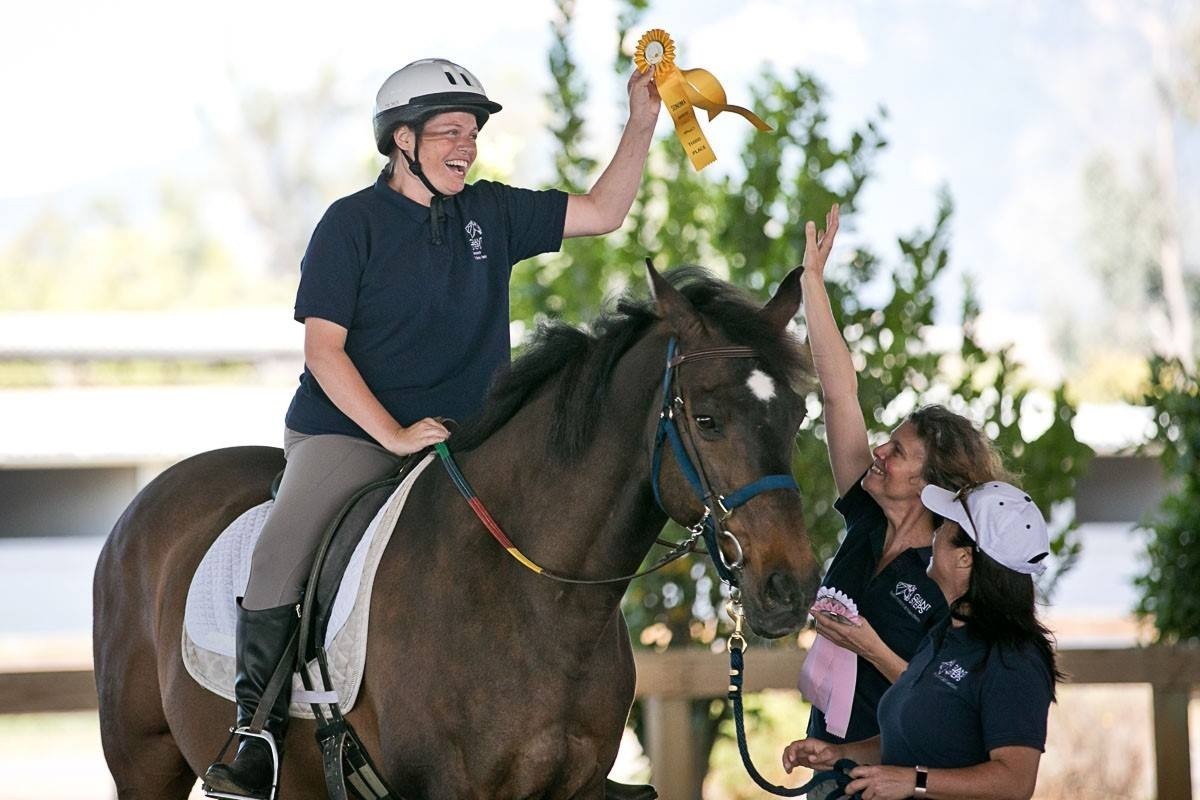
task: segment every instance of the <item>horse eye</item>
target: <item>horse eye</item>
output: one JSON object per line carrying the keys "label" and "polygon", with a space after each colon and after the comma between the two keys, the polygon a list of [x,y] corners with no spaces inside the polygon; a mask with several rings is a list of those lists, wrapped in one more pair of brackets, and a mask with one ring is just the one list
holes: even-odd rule
{"label": "horse eye", "polygon": [[699,428],[706,431],[714,431],[716,428],[716,424],[714,420],[711,416],[703,415],[696,415],[694,419]]}

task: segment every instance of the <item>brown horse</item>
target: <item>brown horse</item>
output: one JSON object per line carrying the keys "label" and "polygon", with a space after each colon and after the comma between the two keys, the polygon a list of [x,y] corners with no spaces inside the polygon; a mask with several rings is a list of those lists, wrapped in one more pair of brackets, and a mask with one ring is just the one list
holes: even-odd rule
{"label": "brown horse", "polygon": [[[393,790],[408,799],[601,798],[633,696],[635,677],[628,634],[619,606],[626,585],[564,585],[525,569],[490,538],[439,466],[421,474],[378,567],[371,606],[366,671],[357,704],[347,716]],[[651,491],[651,466],[669,339],[685,354],[734,346],[753,349],[752,355],[683,363],[675,372],[675,411],[691,451],[715,491],[732,491],[773,473],[791,473],[791,453],[804,408],[799,382],[809,378],[799,346],[785,328],[801,302],[797,269],[761,310],[731,287],[695,271],[678,271],[669,282],[650,269],[653,303],[625,301],[587,333],[564,325],[549,326],[494,389],[485,417],[453,437],[458,462],[491,512],[526,556],[558,574],[596,579],[631,573],[642,562],[666,520]],[[241,447],[203,453],[170,468],[141,491],[117,523],[98,561],[94,586],[94,654],[104,752],[122,800],[183,798],[220,748],[234,716],[232,704],[200,687],[185,670],[180,647],[186,592],[195,569],[215,537],[244,510],[265,500],[283,457],[273,448]],[[776,638],[799,628],[820,578],[802,519],[799,492],[768,490],[744,504],[723,525],[733,536],[721,546],[735,570],[751,628],[760,635]],[[325,789],[312,721],[295,720],[288,734],[279,795],[285,798],[323,798]],[[681,524],[695,524],[705,512],[668,447],[658,481],[663,509]]]}

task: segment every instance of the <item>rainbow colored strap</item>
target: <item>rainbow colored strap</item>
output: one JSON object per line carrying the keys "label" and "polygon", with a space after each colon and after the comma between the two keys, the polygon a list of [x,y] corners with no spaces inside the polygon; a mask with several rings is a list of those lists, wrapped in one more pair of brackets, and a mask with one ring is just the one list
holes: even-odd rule
{"label": "rainbow colored strap", "polygon": [[484,526],[509,554],[526,567],[538,574],[548,574],[546,570],[525,556],[508,538],[498,524],[483,505],[466,479],[462,474],[444,442],[439,442],[433,446],[452,481]]}

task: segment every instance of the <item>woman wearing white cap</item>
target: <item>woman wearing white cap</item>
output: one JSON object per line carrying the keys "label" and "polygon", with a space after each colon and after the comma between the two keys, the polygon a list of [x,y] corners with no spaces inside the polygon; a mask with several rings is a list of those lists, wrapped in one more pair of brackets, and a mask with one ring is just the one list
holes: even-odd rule
{"label": "woman wearing white cap", "polygon": [[[856,369],[832,311],[823,273],[839,226],[839,208],[835,204],[828,213],[824,232],[807,223],[803,280],[804,312],[808,337],[820,386],[829,457],[839,497],[834,505],[846,521],[846,534],[828,568],[813,612],[818,639],[800,682],[813,706],[806,735],[832,742],[863,740],[878,735],[876,712],[880,698],[901,673],[929,630],[947,616],[948,610],[939,590],[926,573],[936,518],[921,502],[921,490],[928,484],[956,487],[1004,477],[1000,460],[988,439],[967,419],[937,404],[916,409],[881,444],[872,448],[859,398]],[[831,608],[827,597],[840,598]]]}
{"label": "woman wearing white cap", "polygon": [[[248,587],[238,605],[235,690],[238,728],[248,724],[297,624],[296,606],[318,541],[337,510],[359,487],[394,472],[401,458],[449,437],[442,418],[465,419],[480,411],[489,382],[510,357],[508,280],[514,263],[559,248],[563,238],[607,233],[621,226],[636,195],[661,102],[650,71],[634,73],[628,84],[630,116],[611,162],[587,194],[517,189],[490,181],[466,182],[477,153],[476,137],[490,115],[501,111],[472,72],[446,59],[422,59],[394,72],[378,91],[373,122],[375,147],[389,160],[375,184],[333,203],[317,226],[302,261],[294,318],[305,325],[305,369],[285,419],[286,467],[278,495],[254,551]],[[275,765],[266,742],[244,736],[232,763],[211,765],[204,778],[204,790],[217,796],[268,797]],[[289,686],[272,703],[264,730],[282,747],[288,720]]]}
{"label": "woman wearing white cap", "polygon": [[928,571],[950,605],[951,618],[934,629],[878,707],[880,735],[869,740],[839,745],[810,738],[791,743],[782,758],[787,771],[798,765],[826,769],[846,757],[861,764],[849,773],[853,779],[843,790],[848,796],[860,791],[864,800],[900,800],[904,798],[1031,798],[1045,741],[1048,711],[1062,674],[1058,671],[1051,634],[1036,617],[1033,575],[1041,573],[1050,547],[1043,515],[1025,492],[1007,483],[993,482],[956,492],[930,485],[922,491],[923,504],[944,520],[937,530]]}

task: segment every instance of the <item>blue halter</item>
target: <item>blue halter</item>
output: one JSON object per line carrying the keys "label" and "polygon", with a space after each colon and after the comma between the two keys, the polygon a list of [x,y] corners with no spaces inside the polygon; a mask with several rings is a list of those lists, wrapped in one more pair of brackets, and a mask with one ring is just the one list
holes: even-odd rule
{"label": "blue halter", "polygon": [[[717,494],[709,484],[696,450],[696,464],[689,455],[681,436],[675,411],[684,409],[681,395],[672,398],[671,386],[677,369],[684,361],[712,358],[751,358],[757,355],[752,349],[740,347],[721,348],[676,355],[676,340],[671,338],[668,344],[663,383],[663,397],[652,456],[651,482],[655,499],[660,508],[670,516],[662,501],[659,488],[663,443],[669,440],[676,462],[695,495],[706,506],[703,518],[689,528],[694,532],[701,528],[706,546],[721,579],[732,586],[738,586],[735,574],[743,565],[742,548],[735,536],[721,526],[737,508],[763,492],[774,490],[800,490],[791,474],[766,475],[727,495]],[[727,561],[718,543],[718,536],[728,539],[738,551],[732,563]]]}

